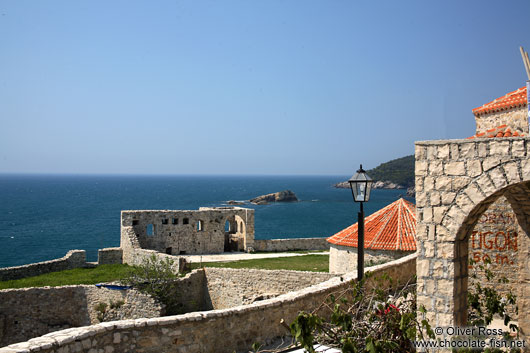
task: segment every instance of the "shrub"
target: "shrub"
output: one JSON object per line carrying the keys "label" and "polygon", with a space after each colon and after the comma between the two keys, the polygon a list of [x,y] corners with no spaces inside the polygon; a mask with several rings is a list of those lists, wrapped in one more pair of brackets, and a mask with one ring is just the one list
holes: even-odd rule
{"label": "shrub", "polygon": [[143,259],[142,265],[132,267],[127,277],[121,280],[122,283],[132,286],[142,292],[150,295],[161,303],[165,305],[165,311],[166,315],[173,315],[181,313],[182,306],[179,302],[179,294],[176,285],[177,274],[175,272],[175,268],[174,261],[167,257],[160,259],[154,255]]}

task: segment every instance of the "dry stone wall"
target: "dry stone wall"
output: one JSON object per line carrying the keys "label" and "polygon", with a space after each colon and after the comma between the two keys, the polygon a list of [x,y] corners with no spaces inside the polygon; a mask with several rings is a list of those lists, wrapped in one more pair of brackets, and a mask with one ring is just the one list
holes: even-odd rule
{"label": "dry stone wall", "polygon": [[64,257],[57,259],[20,266],[0,268],[0,281],[14,280],[27,277],[36,276],[41,274],[77,268],[86,266],[86,252],[83,250],[70,250]]}
{"label": "dry stone wall", "polygon": [[329,243],[327,243],[326,238],[292,238],[290,239],[286,238],[284,239],[269,239],[265,240],[259,239],[255,239],[253,248],[257,251],[277,251],[279,252],[284,251],[307,250],[329,250]]}
{"label": "dry stone wall", "polygon": [[85,326],[99,323],[96,306],[101,303],[105,303],[109,310],[112,303],[118,306],[106,313],[102,320],[130,319],[148,317],[156,317],[163,313],[163,309],[153,298],[133,290],[112,290],[90,286],[64,286],[60,287],[48,287],[0,290],[0,346],[4,346],[15,342],[19,342],[51,332],[73,327]]}
{"label": "dry stone wall", "polygon": [[207,295],[208,295],[207,301],[210,307],[214,309],[223,309],[251,303],[261,300],[272,298],[288,292],[295,291],[327,280],[336,276],[329,273],[278,270],[236,269],[209,268],[205,268],[206,276]]}
{"label": "dry stone wall", "polygon": [[98,249],[98,264],[119,264],[123,263],[123,252],[121,248],[106,248],[102,249]]}
{"label": "dry stone wall", "polygon": [[[274,298],[232,308],[190,313],[182,315],[148,319],[125,320],[105,323],[87,327],[69,329],[51,333],[22,343],[0,348],[0,353],[17,352],[63,353],[68,352],[125,352],[132,351],[141,353],[178,352],[186,353],[203,352],[220,352],[247,351],[254,342],[267,343],[274,339],[288,334],[286,328],[279,323],[281,319],[290,324],[301,310],[310,311],[323,302],[328,295],[349,286],[351,281],[355,279],[356,274],[349,273],[341,278],[335,277],[327,281],[293,292],[286,293]],[[386,273],[400,283],[405,283],[414,277],[416,266],[416,255],[411,255],[392,262],[367,269],[377,274]]]}

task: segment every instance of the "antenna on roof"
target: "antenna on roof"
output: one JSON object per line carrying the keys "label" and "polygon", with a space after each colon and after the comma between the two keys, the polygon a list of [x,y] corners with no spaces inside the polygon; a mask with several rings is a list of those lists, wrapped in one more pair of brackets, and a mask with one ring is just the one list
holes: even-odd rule
{"label": "antenna on roof", "polygon": [[520,50],[524,64],[528,78],[529,81],[530,79],[530,62],[528,54],[528,52],[525,52],[522,46],[520,46]]}

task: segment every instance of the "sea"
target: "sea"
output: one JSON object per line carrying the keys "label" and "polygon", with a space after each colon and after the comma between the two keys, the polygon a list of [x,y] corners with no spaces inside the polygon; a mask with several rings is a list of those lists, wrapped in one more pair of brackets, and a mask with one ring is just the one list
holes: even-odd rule
{"label": "sea", "polygon": [[[212,176],[197,175],[175,176],[88,175],[25,175],[3,174],[0,178],[0,267],[15,266],[63,257],[70,249],[86,249],[88,261],[97,261],[97,249],[120,246],[120,210],[162,209],[175,210],[195,210],[202,206],[211,207],[226,206],[228,200],[244,201],[260,195],[291,189],[301,201],[294,203],[273,203],[266,205],[256,205],[248,204],[241,206],[255,209],[255,239],[264,239],[318,237],[328,237],[356,222],[359,205],[354,203],[350,190],[333,188],[333,184],[346,180],[351,176]],[[365,214],[369,215],[399,198],[405,196],[405,190],[373,190],[369,202],[364,204]]]}

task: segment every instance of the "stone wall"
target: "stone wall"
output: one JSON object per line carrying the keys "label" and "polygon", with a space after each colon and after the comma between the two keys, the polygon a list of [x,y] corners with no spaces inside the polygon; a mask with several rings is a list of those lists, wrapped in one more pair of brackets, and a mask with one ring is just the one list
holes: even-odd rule
{"label": "stone wall", "polygon": [[255,239],[253,248],[257,251],[270,251],[274,252],[302,250],[329,250],[329,243],[327,243],[326,238],[291,238],[289,239]]}
{"label": "stone wall", "polygon": [[476,134],[485,133],[490,129],[494,129],[502,125],[506,125],[514,132],[524,133],[527,137],[529,133],[529,124],[527,116],[528,112],[526,105],[520,107],[512,108],[507,110],[485,114],[475,115],[476,127]]}
{"label": "stone wall", "polygon": [[98,249],[98,264],[119,264],[123,263],[123,250],[120,248],[106,248],[102,249]]}
{"label": "stone wall", "polygon": [[20,266],[0,268],[0,281],[5,281],[40,275],[41,274],[82,267],[86,267],[86,252],[83,250],[70,250],[64,257],[57,259]]}
{"label": "stone wall", "polygon": [[327,280],[336,276],[332,274],[326,273],[279,270],[236,269],[220,268],[205,268],[206,273],[207,299],[209,306],[214,309],[223,309],[252,303],[257,301],[275,297],[285,293],[302,289]]}
{"label": "stone wall", "polygon": [[[349,272],[356,271],[357,267],[357,248],[333,244],[328,243],[330,248],[329,273],[338,274]],[[364,254],[365,267],[390,261],[412,254],[411,252],[379,250],[365,249]]]}
{"label": "stone wall", "polygon": [[121,247],[124,252],[124,261],[128,262],[130,258],[128,253],[131,249],[138,248],[149,249],[172,255],[206,254],[221,253],[225,251],[231,251],[246,250],[254,245],[254,210],[236,207],[220,207],[218,208],[201,208],[195,211],[181,210],[170,211],[164,210],[121,211]]}
{"label": "stone wall", "polygon": [[19,342],[51,332],[73,327],[85,326],[99,323],[96,307],[99,303],[106,303],[109,310],[112,303],[119,307],[108,311],[103,319],[106,321],[111,320],[157,317],[162,313],[162,307],[151,298],[134,290],[112,290],[90,286],[64,286],[60,287],[47,287],[0,290],[0,346],[4,346],[15,342]]}
{"label": "stone wall", "polygon": [[416,142],[415,159],[418,254],[417,268],[418,284],[418,305],[425,305],[428,318],[434,326],[448,326],[465,325],[467,317],[468,260],[473,251],[469,247],[469,238],[484,212],[501,196],[506,197],[516,216],[517,222],[523,231],[518,237],[518,266],[508,279],[518,287],[519,323],[523,335],[530,334],[530,269],[528,265],[530,252],[530,138],[492,138],[490,139],[426,141]]}
{"label": "stone wall", "polygon": [[[227,309],[214,310],[167,317],[108,322],[88,327],[74,328],[52,333],[25,342],[0,349],[0,353],[17,351],[49,353],[70,352],[125,352],[129,351],[149,353],[162,352],[220,352],[247,351],[254,342],[266,343],[278,337],[288,334],[287,329],[279,323],[282,318],[286,323],[291,323],[301,310],[309,311],[317,307],[330,294],[344,289],[357,275],[350,273],[300,290],[250,304]],[[400,283],[408,282],[415,275],[416,263],[416,255],[411,255],[392,262],[366,269],[378,274],[386,273]]]}

